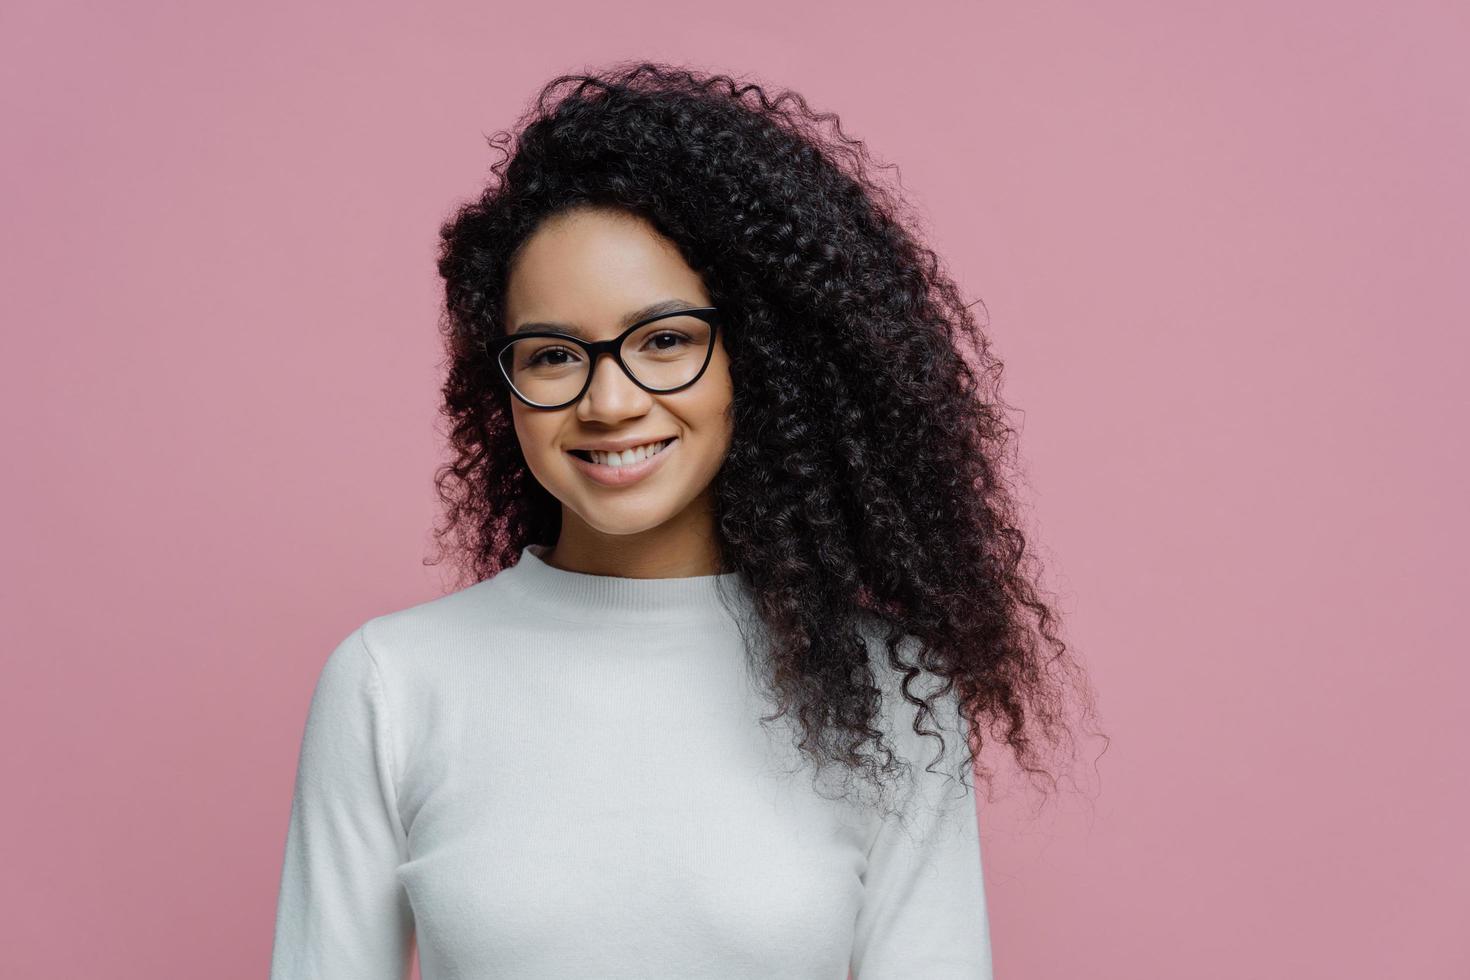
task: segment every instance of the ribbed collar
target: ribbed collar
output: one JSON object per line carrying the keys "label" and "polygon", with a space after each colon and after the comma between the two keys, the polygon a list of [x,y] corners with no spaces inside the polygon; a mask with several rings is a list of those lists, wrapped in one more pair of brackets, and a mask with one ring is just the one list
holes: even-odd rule
{"label": "ribbed collar", "polygon": [[492,579],[515,588],[518,598],[555,618],[580,622],[633,624],[711,622],[729,619],[732,614],[748,615],[750,598],[738,572],[686,577],[643,578],[598,575],[565,570],[548,564],[542,557],[550,547],[533,543],[524,546],[517,564],[503,570]]}

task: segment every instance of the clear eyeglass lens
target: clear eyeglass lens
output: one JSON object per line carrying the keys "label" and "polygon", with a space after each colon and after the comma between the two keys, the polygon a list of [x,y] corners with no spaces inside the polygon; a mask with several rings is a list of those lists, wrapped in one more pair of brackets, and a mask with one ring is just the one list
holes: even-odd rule
{"label": "clear eyeglass lens", "polygon": [[[709,322],[693,316],[671,316],[648,323],[625,338],[621,350],[624,363],[639,382],[653,389],[672,389],[688,383],[697,375],[708,355],[712,332]],[[586,352],[574,344],[552,337],[529,337],[512,341],[500,354],[501,363],[507,377],[519,393],[531,402],[548,405],[563,403],[576,396],[586,381],[588,366]]]}

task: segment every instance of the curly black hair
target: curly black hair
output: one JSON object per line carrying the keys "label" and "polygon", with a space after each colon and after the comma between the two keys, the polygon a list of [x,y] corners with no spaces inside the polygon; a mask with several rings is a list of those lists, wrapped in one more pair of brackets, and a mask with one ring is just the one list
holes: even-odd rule
{"label": "curly black hair", "polygon": [[824,768],[833,761],[876,782],[894,769],[894,757],[876,724],[882,699],[870,658],[875,635],[914,712],[914,733],[944,738],[920,727],[936,706],[910,686],[927,673],[968,719],[967,765],[992,787],[994,771],[979,761],[986,733],[1008,747],[1022,771],[1055,784],[1046,750],[1075,745],[1066,718],[1071,703],[1092,712],[1093,696],[1036,581],[1040,565],[1027,549],[1005,472],[1015,437],[999,394],[1000,365],[939,258],[917,239],[918,220],[900,197],[873,180],[864,143],[846,136],[833,113],[815,113],[798,93],[656,62],[623,62],[598,72],[561,75],[547,83],[511,131],[487,137],[503,154],[481,196],[459,206],[441,228],[438,269],[446,284],[443,328],[447,357],[442,410],[455,456],[434,479],[446,509],[432,565],[451,552],[465,577],[477,582],[514,563],[526,543],[555,543],[562,505],[529,473],[512,425],[509,396],[485,350],[487,340],[500,334],[510,261],[546,218],[575,207],[610,208],[640,216],[675,244],[722,311],[734,393],[732,443],[715,481],[716,523],[723,568],[741,572],[769,638],[767,678],[781,716],[793,711],[801,724],[800,746]]}

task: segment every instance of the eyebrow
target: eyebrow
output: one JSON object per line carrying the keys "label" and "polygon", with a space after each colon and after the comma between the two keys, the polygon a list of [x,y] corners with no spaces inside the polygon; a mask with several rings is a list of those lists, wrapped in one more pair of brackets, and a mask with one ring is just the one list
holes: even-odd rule
{"label": "eyebrow", "polygon": [[[680,310],[702,308],[699,304],[680,299],[665,299],[628,313],[622,318],[621,327],[624,329],[639,321],[665,313],[672,313]],[[536,331],[545,331],[562,333],[588,340],[592,339],[588,332],[578,325],[569,323],[532,321],[519,324],[510,332],[514,334]]]}

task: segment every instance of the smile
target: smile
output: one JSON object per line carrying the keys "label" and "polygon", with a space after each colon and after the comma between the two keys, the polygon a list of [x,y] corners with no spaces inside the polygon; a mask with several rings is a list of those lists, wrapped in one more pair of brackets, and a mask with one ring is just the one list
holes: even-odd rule
{"label": "smile", "polygon": [[593,450],[568,450],[575,466],[581,473],[599,484],[610,486],[623,486],[639,480],[658,469],[680,440],[676,437],[665,441],[637,447],[618,453],[609,453]]}

